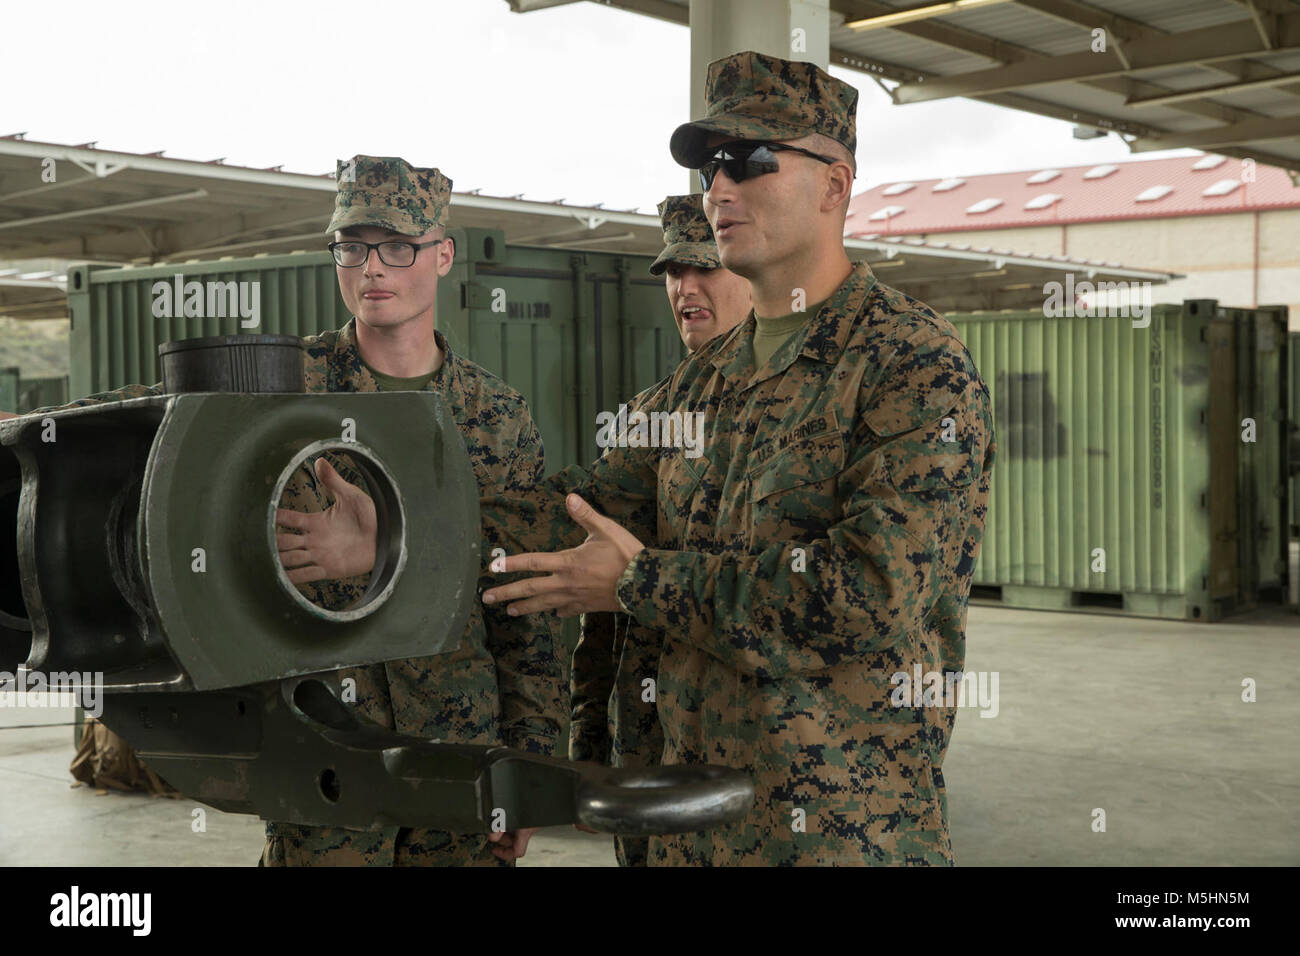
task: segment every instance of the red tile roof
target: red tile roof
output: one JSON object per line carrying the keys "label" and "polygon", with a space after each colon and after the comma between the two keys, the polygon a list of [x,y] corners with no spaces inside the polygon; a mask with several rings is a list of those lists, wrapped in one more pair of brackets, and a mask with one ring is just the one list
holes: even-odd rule
{"label": "red tile roof", "polygon": [[[1209,155],[1066,167],[1049,170],[1034,170],[915,181],[909,189],[903,183],[884,183],[853,197],[845,230],[847,236],[904,235],[1059,224],[1200,215],[1256,210],[1300,208],[1300,192],[1283,169],[1262,165],[1254,167],[1255,182],[1243,182],[1243,160]],[[1204,191],[1218,182],[1232,188],[1223,195],[1205,196]],[[955,187],[936,191],[936,185],[960,182]],[[1137,201],[1144,192],[1159,197],[1148,201]],[[972,207],[993,207],[981,212],[967,212]],[[1040,208],[1025,208],[1037,198]]]}

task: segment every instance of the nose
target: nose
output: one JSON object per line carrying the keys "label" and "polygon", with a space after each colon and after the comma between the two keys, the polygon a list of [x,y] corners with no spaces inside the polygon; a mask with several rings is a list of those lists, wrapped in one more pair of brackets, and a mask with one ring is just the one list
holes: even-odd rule
{"label": "nose", "polygon": [[[705,203],[705,214],[711,229],[717,229],[716,223],[732,206],[736,199],[736,183],[720,169],[703,196],[703,203]],[[707,210],[709,206],[714,207],[714,215],[708,216]]]}
{"label": "nose", "polygon": [[377,248],[368,249],[368,255],[363,268],[363,274],[367,276],[374,276],[382,274],[383,266],[383,262],[379,257],[379,253]]}
{"label": "nose", "polygon": [[680,302],[698,294],[701,288],[697,269],[687,266],[682,268],[679,279],[678,290],[678,297]]}
{"label": "nose", "polygon": [[721,166],[715,174],[709,187],[704,193],[704,200],[716,206],[731,202],[737,185],[726,173]]}

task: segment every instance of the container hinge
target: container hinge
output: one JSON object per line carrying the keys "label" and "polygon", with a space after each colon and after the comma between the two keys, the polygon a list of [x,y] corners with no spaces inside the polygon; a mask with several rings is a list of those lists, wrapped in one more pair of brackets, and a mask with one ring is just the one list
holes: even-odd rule
{"label": "container hinge", "polygon": [[461,307],[465,309],[483,309],[490,308],[492,301],[492,291],[481,283],[466,281],[461,283]]}

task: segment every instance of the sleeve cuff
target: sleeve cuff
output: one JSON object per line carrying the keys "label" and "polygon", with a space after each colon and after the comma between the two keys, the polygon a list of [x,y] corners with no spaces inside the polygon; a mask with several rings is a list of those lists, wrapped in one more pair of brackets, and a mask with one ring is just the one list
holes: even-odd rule
{"label": "sleeve cuff", "polygon": [[669,604],[679,602],[690,590],[679,585],[683,579],[689,580],[691,555],[687,553],[645,548],[629,564],[620,577],[616,587],[616,594],[623,609],[641,625],[662,629],[676,626]]}
{"label": "sleeve cuff", "polygon": [[609,740],[605,733],[590,733],[586,729],[572,725],[568,745],[568,759],[574,762],[588,761],[605,765],[609,760]]}

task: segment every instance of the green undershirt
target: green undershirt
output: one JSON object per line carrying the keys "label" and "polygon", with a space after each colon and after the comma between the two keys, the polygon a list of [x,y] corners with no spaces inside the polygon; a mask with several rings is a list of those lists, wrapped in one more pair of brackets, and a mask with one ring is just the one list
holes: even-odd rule
{"label": "green undershirt", "polygon": [[412,377],[397,377],[378,372],[362,360],[362,363],[379,385],[381,391],[422,390],[436,372],[431,372]]}
{"label": "green undershirt", "polygon": [[805,311],[771,318],[762,318],[755,313],[756,329],[753,338],[753,345],[756,368],[762,368],[782,345],[813,316],[814,317],[827,300],[808,306]]}

